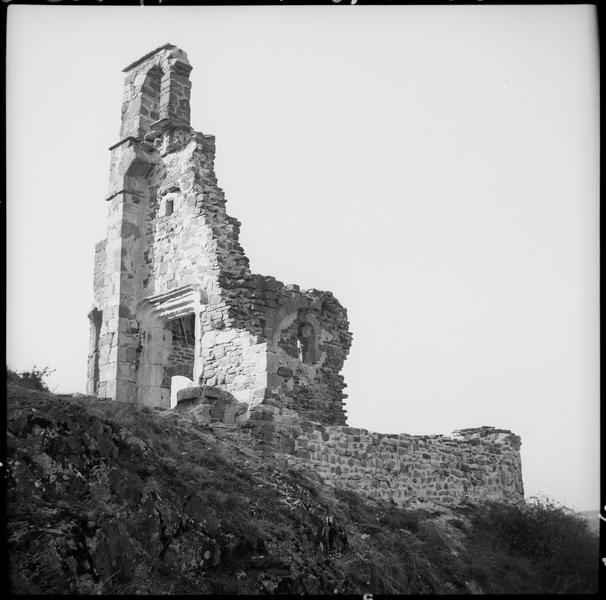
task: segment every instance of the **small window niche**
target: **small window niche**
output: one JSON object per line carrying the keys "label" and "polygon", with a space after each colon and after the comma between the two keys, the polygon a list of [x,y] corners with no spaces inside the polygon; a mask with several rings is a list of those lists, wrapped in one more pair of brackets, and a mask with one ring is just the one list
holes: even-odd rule
{"label": "small window niche", "polygon": [[160,192],[161,197],[160,210],[160,216],[164,217],[168,217],[172,215],[178,208],[179,204],[179,188],[175,186],[170,187],[170,188]]}
{"label": "small window niche", "polygon": [[306,363],[314,363],[316,360],[316,342],[314,328],[309,322],[303,322],[299,325],[297,339],[297,353],[300,361]]}

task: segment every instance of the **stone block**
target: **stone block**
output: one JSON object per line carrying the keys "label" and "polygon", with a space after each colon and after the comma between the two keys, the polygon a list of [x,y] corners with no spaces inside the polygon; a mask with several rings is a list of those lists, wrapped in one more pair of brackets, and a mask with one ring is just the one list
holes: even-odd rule
{"label": "stone block", "polygon": [[202,399],[204,396],[204,386],[194,386],[182,389],[177,392],[177,403],[187,400],[191,400]]}
{"label": "stone block", "polygon": [[282,377],[292,377],[293,375],[293,370],[288,367],[284,366],[280,366],[277,370],[277,374]]}
{"label": "stone block", "polygon": [[204,333],[201,340],[201,345],[203,349],[208,348],[213,348],[216,342],[217,332],[213,331],[209,331]]}
{"label": "stone block", "polygon": [[217,333],[215,339],[214,344],[226,344],[237,338],[238,334],[235,330],[225,330]]}

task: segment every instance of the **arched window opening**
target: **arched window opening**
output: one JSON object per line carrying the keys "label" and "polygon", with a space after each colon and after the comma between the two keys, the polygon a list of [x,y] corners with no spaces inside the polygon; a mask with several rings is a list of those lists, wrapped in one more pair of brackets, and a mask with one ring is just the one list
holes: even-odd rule
{"label": "arched window opening", "polygon": [[316,361],[315,350],[315,334],[312,325],[306,321],[299,324],[297,341],[299,352],[299,359],[305,363],[312,363]]}
{"label": "arched window opening", "polygon": [[141,89],[141,100],[140,111],[139,134],[144,135],[151,130],[151,124],[159,120],[160,116],[160,106],[161,84],[163,73],[159,67],[155,66],[149,70]]}
{"label": "arched window opening", "polygon": [[276,338],[276,344],[280,348],[288,355],[304,363],[310,364],[316,362],[316,338],[313,325],[307,319],[307,314],[303,311],[299,311],[296,315],[292,314],[291,316],[284,319],[282,328],[279,328]]}
{"label": "arched window opening", "polygon": [[279,332],[277,339],[277,345],[288,355],[294,358],[299,358],[300,356],[299,345],[297,333],[298,329],[298,324],[295,317],[290,319],[290,324],[283,327]]}

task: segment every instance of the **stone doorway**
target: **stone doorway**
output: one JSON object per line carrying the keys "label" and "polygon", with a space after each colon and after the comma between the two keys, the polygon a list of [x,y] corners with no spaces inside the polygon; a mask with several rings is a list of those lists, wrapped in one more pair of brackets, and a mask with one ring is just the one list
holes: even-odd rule
{"label": "stone doorway", "polygon": [[198,288],[193,286],[186,286],[167,293],[149,298],[142,302],[137,311],[137,319],[140,325],[140,354],[137,372],[138,401],[146,405],[172,408],[171,396],[174,377],[187,378],[190,382],[197,381],[201,368],[200,337],[199,316],[203,306],[202,294]]}
{"label": "stone doorway", "polygon": [[167,321],[167,328],[171,334],[171,350],[168,361],[168,365],[165,367],[162,387],[170,389],[170,405],[173,409],[176,405],[176,395],[179,390],[193,385],[196,343],[195,345],[195,313],[190,313]]}

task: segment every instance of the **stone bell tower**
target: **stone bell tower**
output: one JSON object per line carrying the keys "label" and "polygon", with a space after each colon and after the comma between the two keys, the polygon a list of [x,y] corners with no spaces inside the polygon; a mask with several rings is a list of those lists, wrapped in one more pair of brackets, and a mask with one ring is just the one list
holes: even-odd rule
{"label": "stone bell tower", "polygon": [[339,373],[351,342],[345,310],[330,292],[300,291],[298,286],[287,286],[271,277],[250,274],[249,262],[238,241],[240,222],[226,214],[224,193],[218,186],[214,171],[215,137],[194,131],[190,125],[190,64],[185,52],[168,43],[126,66],[119,140],[111,148],[107,237],[95,247],[94,306],[89,315],[90,323],[87,392],[97,396],[169,408],[172,377],[186,376],[192,384],[229,393],[236,401],[252,405],[270,400],[297,404],[300,409],[332,422],[345,422],[342,391],[345,386]]}
{"label": "stone bell tower", "polygon": [[[212,288],[211,279],[218,274],[223,259],[233,259],[235,268],[247,270],[248,263],[237,243],[237,222],[224,216],[224,228],[218,237],[207,224],[194,218],[199,212],[196,207],[206,198],[221,203],[222,193],[215,185],[213,169],[214,138],[193,132],[190,126],[190,65],[185,52],[167,43],[126,67],[119,141],[111,147],[107,237],[96,246],[94,286],[95,307],[90,314],[91,332],[87,392],[101,396],[167,406],[170,398],[164,367],[170,362],[172,374],[181,374],[193,379],[195,375],[194,350],[200,334],[197,316],[205,293]],[[225,246],[221,255],[209,249],[218,242]]]}

